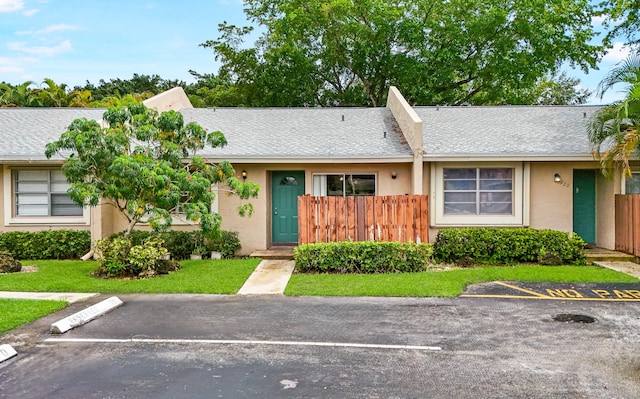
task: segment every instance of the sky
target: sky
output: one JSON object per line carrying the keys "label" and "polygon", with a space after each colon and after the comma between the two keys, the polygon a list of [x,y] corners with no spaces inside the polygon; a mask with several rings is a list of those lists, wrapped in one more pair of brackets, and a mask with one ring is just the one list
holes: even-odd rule
{"label": "sky", "polygon": [[[218,39],[217,25],[223,21],[242,26],[248,25],[244,14],[241,0],[183,0],[177,1],[141,0],[0,0],[0,81],[18,85],[30,80],[39,84],[48,77],[58,84],[66,83],[69,87],[82,86],[88,81],[97,85],[100,79],[131,79],[134,73],[141,75],[157,75],[166,80],[178,79],[190,83],[195,82],[188,71],[193,70],[199,73],[215,73],[218,67],[212,51],[199,46],[204,41]],[[617,42],[614,47],[599,64],[599,70],[593,70],[586,74],[579,70],[566,68],[569,76],[579,78],[582,86],[594,91],[598,83],[614,65],[628,56],[629,50]],[[606,104],[623,97],[621,88],[614,88],[602,99],[592,96],[588,104]]]}

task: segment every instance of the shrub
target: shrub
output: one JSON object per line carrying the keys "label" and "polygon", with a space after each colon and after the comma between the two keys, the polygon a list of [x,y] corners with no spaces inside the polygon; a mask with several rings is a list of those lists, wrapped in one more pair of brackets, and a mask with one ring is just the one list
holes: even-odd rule
{"label": "shrub", "polygon": [[227,259],[229,258],[233,258],[237,250],[241,249],[241,244],[239,239],[238,232],[220,230],[214,235],[208,235],[205,241],[209,251],[216,251],[221,253],[223,258]]}
{"label": "shrub", "polygon": [[434,259],[439,262],[455,262],[463,258],[469,258],[476,262],[499,264],[508,264],[522,262],[537,262],[541,259],[545,262],[560,262],[564,264],[585,264],[584,248],[585,243],[576,233],[571,236],[564,232],[549,230],[539,230],[528,228],[447,228],[439,231],[433,246]]}
{"label": "shrub", "polygon": [[[132,230],[130,237],[132,245],[140,245],[151,236],[158,236],[165,242],[165,246],[170,254],[172,259],[177,260],[189,259],[191,254],[198,254],[207,255],[211,251],[217,251],[222,253],[223,258],[232,258],[241,247],[237,232],[233,232],[221,230],[216,235],[209,235],[205,238],[200,230],[188,231],[168,231],[157,234],[149,231]],[[110,239],[124,236],[124,232],[120,232],[112,235]]]}
{"label": "shrub", "polygon": [[166,272],[164,262],[168,252],[163,240],[159,237],[151,235],[135,246],[132,239],[118,236],[97,241],[96,250],[100,259],[100,267],[96,274],[100,276],[112,277],[141,276],[152,276]]}
{"label": "shrub", "polygon": [[428,265],[432,251],[430,244],[421,244],[390,242],[376,242],[365,241],[361,242],[346,242],[307,244],[299,246],[294,249],[295,271],[304,272],[337,273],[395,273],[424,271]]}
{"label": "shrub", "polygon": [[11,254],[15,259],[76,259],[82,256],[91,249],[91,239],[89,231],[73,230],[46,230],[34,232],[6,232],[0,234],[0,251],[4,251]]}

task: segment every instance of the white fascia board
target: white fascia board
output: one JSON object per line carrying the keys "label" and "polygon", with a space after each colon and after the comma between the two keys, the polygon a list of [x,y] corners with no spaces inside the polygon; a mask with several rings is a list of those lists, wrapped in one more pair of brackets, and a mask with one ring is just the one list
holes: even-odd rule
{"label": "white fascia board", "polygon": [[530,161],[563,162],[571,161],[572,162],[580,162],[591,161],[595,162],[594,158],[590,155],[555,155],[551,156],[537,155],[511,155],[507,156],[497,155],[449,155],[437,156],[426,154],[423,159],[424,162],[507,162]]}
{"label": "white fascia board", "polygon": [[220,158],[220,159],[204,156],[208,161],[214,163],[222,161],[227,161],[233,164],[339,164],[349,163],[368,164],[391,163],[413,163],[413,157],[393,158]]}

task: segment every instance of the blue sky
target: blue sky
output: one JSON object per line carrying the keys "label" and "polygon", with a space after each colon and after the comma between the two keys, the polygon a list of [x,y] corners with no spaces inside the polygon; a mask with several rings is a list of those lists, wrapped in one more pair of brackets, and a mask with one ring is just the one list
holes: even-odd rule
{"label": "blue sky", "polygon": [[[96,85],[100,79],[108,80],[115,78],[130,79],[134,73],[149,75],[157,74],[165,79],[178,79],[193,83],[189,70],[205,73],[215,72],[218,68],[211,50],[197,46],[205,41],[218,38],[217,24],[224,21],[238,25],[247,25],[241,0],[163,1],[155,0],[0,0],[0,81],[16,84],[31,80],[39,84],[45,78],[51,78],[58,84],[65,83],[71,87],[84,84],[87,80]],[[628,55],[628,50],[618,43],[600,64],[600,70],[585,74],[579,70],[568,69],[569,75],[580,78],[583,86],[593,89],[611,67]],[[613,90],[602,99],[591,98],[590,104],[607,103],[619,98],[622,94]]]}

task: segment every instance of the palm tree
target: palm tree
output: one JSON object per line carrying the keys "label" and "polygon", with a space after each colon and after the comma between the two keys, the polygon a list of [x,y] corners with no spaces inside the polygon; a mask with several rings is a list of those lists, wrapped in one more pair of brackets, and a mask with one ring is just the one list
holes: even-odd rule
{"label": "palm tree", "polygon": [[640,158],[640,50],[612,69],[598,86],[597,92],[602,99],[603,94],[617,84],[622,83],[627,83],[625,98],[597,110],[590,119],[586,129],[593,147],[593,158],[600,161],[603,168],[603,173],[608,174],[616,167],[620,167],[629,178],[631,174],[630,160]]}

